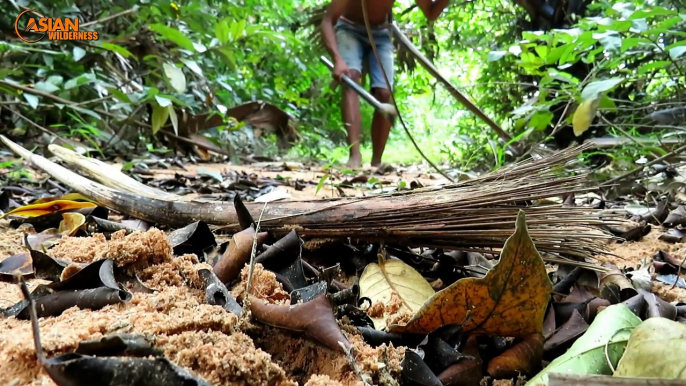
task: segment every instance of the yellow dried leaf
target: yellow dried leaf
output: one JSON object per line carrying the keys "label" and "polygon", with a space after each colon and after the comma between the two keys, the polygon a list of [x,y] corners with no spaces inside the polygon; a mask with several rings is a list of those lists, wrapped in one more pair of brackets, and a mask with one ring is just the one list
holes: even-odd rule
{"label": "yellow dried leaf", "polygon": [[[369,298],[373,303],[380,302],[387,306],[391,300],[392,292],[396,292],[402,303],[399,311],[408,310],[413,313],[420,309],[423,303],[434,295],[435,291],[423,276],[410,266],[399,260],[388,260],[380,264],[372,263],[366,266],[359,280],[360,296]],[[386,325],[385,316],[373,319],[376,329],[383,329]]]}
{"label": "yellow dried leaf", "polygon": [[53,201],[27,205],[17,208],[7,213],[0,217],[1,219],[9,215],[17,215],[29,217],[35,217],[51,213],[53,213],[70,209],[79,209],[83,208],[96,207],[97,205],[91,202],[81,202],[65,200],[57,200]]}
{"label": "yellow dried leaf", "polygon": [[86,220],[85,216],[83,214],[76,212],[68,212],[62,214],[63,219],[60,223],[57,233],[64,235],[71,236],[75,235],[79,228],[85,224]]}
{"label": "yellow dried leaf", "polygon": [[464,323],[463,329],[466,334],[518,337],[541,333],[546,307],[553,287],[547,275],[544,263],[527,231],[524,212],[520,210],[516,222],[516,231],[507,240],[502,251],[499,262],[490,270],[484,278],[463,278],[436,294],[422,306],[420,310],[404,325],[390,325],[388,331],[427,334],[444,325]]}
{"label": "yellow dried leaf", "polygon": [[573,131],[575,136],[579,136],[585,132],[589,128],[592,123],[597,111],[598,107],[600,103],[600,99],[598,96],[597,98],[585,100],[578,106],[573,116]]}

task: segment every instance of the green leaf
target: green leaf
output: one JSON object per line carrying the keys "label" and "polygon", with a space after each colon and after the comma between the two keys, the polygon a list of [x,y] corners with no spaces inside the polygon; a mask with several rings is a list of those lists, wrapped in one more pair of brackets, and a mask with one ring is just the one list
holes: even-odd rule
{"label": "green leaf", "polygon": [[231,26],[231,32],[230,34],[233,40],[237,40],[241,37],[245,36],[245,32],[246,20],[242,19],[238,21],[232,21]]}
{"label": "green leaf", "polygon": [[162,107],[157,104],[153,104],[152,121],[152,130],[153,134],[156,134],[162,126],[166,123],[169,116],[169,111],[167,107]]}
{"label": "green leaf", "polygon": [[152,30],[156,32],[166,39],[171,41],[175,43],[179,46],[183,48],[191,51],[195,51],[195,49],[192,41],[177,29],[171,28],[161,24],[152,24],[148,27]]}
{"label": "green leaf", "polygon": [[616,106],[615,102],[606,95],[603,95],[601,99],[598,107],[603,110],[605,111],[612,112],[616,111]]}
{"label": "green leaf", "polygon": [[167,107],[171,105],[172,105],[172,101],[170,99],[157,95],[155,95],[155,98],[158,103],[161,107]]}
{"label": "green leaf", "polygon": [[39,99],[38,96],[28,93],[23,93],[24,98],[29,104],[33,109],[36,109],[39,103]]}
{"label": "green leaf", "polygon": [[621,51],[622,53],[639,46],[646,44],[650,44],[649,40],[645,38],[625,38],[622,40]]}
{"label": "green leaf", "polygon": [[507,51],[490,51],[488,54],[487,59],[489,62],[496,61],[497,61],[504,57],[507,53]]}
{"label": "green leaf", "polygon": [[60,86],[63,84],[63,77],[59,75],[50,75],[46,80],[47,82],[59,87]]}
{"label": "green leaf", "polygon": [[174,133],[178,136],[178,118],[173,105],[170,105],[167,107],[170,120],[172,123],[174,129]]}
{"label": "green leaf", "polygon": [[324,182],[331,176],[328,174],[324,174],[320,179],[317,186],[315,193],[315,196],[323,186]]}
{"label": "green leaf", "polygon": [[173,88],[179,93],[184,93],[186,90],[186,79],[181,69],[170,63],[163,63],[163,67],[164,71],[170,82]]}
{"label": "green leaf", "polygon": [[216,50],[226,59],[226,61],[230,66],[234,68],[236,67],[236,63],[234,54],[231,50],[224,48],[220,48]]}
{"label": "green leaf", "polygon": [[[608,307],[600,312],[584,334],[562,355],[553,360],[548,366],[527,382],[525,386],[531,386],[548,383],[548,374],[554,372],[560,372],[568,374],[602,374],[611,375],[614,368],[624,352],[625,347],[633,329],[641,323],[641,319],[631,312],[627,306],[620,303]],[[607,345],[607,358],[605,353]],[[608,363],[609,358],[612,367]]]}
{"label": "green leaf", "polygon": [[654,62],[648,63],[640,66],[637,70],[638,74],[642,75],[646,73],[654,71],[658,69],[664,68],[672,64],[671,63],[670,61],[656,61]]}
{"label": "green leaf", "polygon": [[686,53],[686,46],[679,46],[673,48],[669,50],[669,54],[671,59],[675,60],[680,57]]}
{"label": "green leaf", "polygon": [[228,42],[229,38],[230,31],[228,23],[226,20],[221,20],[220,22],[215,25],[215,35],[221,44],[224,44]]}
{"label": "green leaf", "polygon": [[86,55],[86,51],[82,48],[77,46],[74,46],[73,49],[73,58],[76,63]]}
{"label": "green leaf", "polygon": [[101,120],[102,118],[100,115],[93,111],[82,107],[70,104],[66,106],[74,110],[90,116],[98,120]]}
{"label": "green leaf", "polygon": [[616,86],[624,80],[624,78],[614,77],[615,78],[604,79],[606,80],[595,81],[588,84],[584,89],[581,94],[582,100],[595,99],[599,93],[607,91],[611,89]]}
{"label": "green leaf", "polygon": [[660,29],[661,28],[670,29],[674,27],[683,21],[681,17],[680,16],[676,16],[665,20],[659,24]]}
{"label": "green leaf", "polygon": [[544,60],[546,60],[549,50],[550,49],[546,46],[541,46],[543,45],[539,46],[536,46],[534,49],[538,55],[538,56]]}
{"label": "green leaf", "polygon": [[187,67],[198,75],[203,76],[203,72],[202,70],[195,61],[183,58],[179,60]]}
{"label": "green leaf", "polygon": [[554,116],[553,116],[552,112],[548,111],[537,111],[532,117],[528,125],[536,130],[542,130],[546,128],[551,122]]}
{"label": "green leaf", "polygon": [[[676,353],[683,353],[686,349],[686,325],[661,317],[654,317],[645,320],[632,331],[625,351],[617,366],[614,376],[619,377],[644,378],[678,379],[685,380],[683,357]],[[665,355],[668,353],[674,353],[674,355]],[[656,360],[647,360],[651,358]]]}
{"label": "green leaf", "polygon": [[628,19],[633,20],[645,18],[651,18],[657,16],[670,16],[677,15],[676,11],[666,9],[663,7],[657,6],[650,10],[645,10],[641,9],[633,13]]}
{"label": "green leaf", "polygon": [[69,90],[88,83],[95,81],[96,77],[93,73],[84,73],[76,77],[71,79],[65,83],[64,88],[65,90]]}
{"label": "green leaf", "polygon": [[108,88],[108,92],[109,92],[116,98],[122,102],[128,103],[132,103],[131,99],[125,94],[119,90],[115,88]]}
{"label": "green leaf", "polygon": [[111,43],[99,43],[100,47],[102,47],[102,48],[119,54],[126,58],[131,57],[133,57],[133,55],[129,50],[124,47]]}
{"label": "green leaf", "polygon": [[34,88],[37,90],[44,91],[42,92],[52,93],[60,89],[60,88],[49,82],[40,81],[35,84]]}
{"label": "green leaf", "polygon": [[622,39],[619,34],[615,31],[608,31],[603,33],[593,34],[593,38],[597,39],[605,49],[609,51],[613,51],[617,50],[621,47],[622,43]]}

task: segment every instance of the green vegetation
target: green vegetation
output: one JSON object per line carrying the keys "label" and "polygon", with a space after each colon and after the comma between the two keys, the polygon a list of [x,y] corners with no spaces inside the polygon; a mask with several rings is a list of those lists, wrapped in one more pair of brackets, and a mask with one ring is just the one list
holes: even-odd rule
{"label": "green vegetation", "polygon": [[[224,113],[227,109],[256,99],[268,102],[291,114],[302,139],[281,155],[289,159],[318,159],[326,163],[346,159],[347,150],[340,115],[338,90],[330,90],[331,75],[317,57],[325,53],[317,41],[317,17],[326,1],[230,1],[192,0],[179,4],[157,0],[96,1],[80,6],[73,0],[38,1],[14,0],[0,4],[2,27],[0,82],[0,132],[15,137],[34,138],[50,131],[103,157],[147,151],[164,152],[178,144],[162,132],[188,135],[184,114]],[[585,9],[570,1],[567,19],[558,15],[531,17],[529,2],[466,1],[453,3],[432,26],[410,0],[396,3],[395,22],[456,86],[505,128],[515,140],[561,146],[592,137],[630,137],[626,145],[597,151],[613,160],[632,161],[644,154],[664,154],[666,147],[637,140],[676,137],[684,130],[684,115],[671,118],[663,111],[686,112],[686,10],[683,5],[666,1],[590,2]],[[487,170],[504,164],[506,144],[462,106],[402,49],[399,53],[396,95],[404,118],[417,142],[434,162],[447,162],[458,168]],[[16,38],[13,27],[16,15],[27,8],[36,9],[49,17],[79,17],[84,29],[100,32],[98,41],[83,41],[26,43]],[[214,143],[235,155],[254,153],[271,157],[279,152],[275,133],[264,133],[255,140],[249,127],[227,117],[224,124],[206,134]],[[386,161],[412,164],[422,161],[399,124],[392,131],[385,157]],[[578,139],[572,132],[574,111],[586,101],[589,126]],[[364,162],[369,162],[371,108],[364,106]],[[34,95],[25,88],[32,88],[48,95]]]}

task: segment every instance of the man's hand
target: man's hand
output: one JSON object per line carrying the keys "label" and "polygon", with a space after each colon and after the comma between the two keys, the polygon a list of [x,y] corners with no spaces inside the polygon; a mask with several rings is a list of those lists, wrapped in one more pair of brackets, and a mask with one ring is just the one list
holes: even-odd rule
{"label": "man's hand", "polygon": [[344,60],[340,59],[339,59],[335,61],[333,71],[333,75],[334,79],[340,82],[342,81],[341,77],[344,75],[350,77],[350,70]]}

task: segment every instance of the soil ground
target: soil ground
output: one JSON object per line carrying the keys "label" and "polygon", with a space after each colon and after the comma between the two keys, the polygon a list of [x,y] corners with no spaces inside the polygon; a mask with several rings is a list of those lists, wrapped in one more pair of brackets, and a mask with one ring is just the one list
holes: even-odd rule
{"label": "soil ground", "polygon": [[[89,252],[92,260],[93,250],[105,250],[114,253],[115,248],[134,248],[139,255],[155,256],[139,272],[145,285],[161,290],[153,294],[135,293],[131,303],[108,306],[98,311],[80,310],[75,307],[54,318],[41,318],[40,324],[44,348],[48,357],[72,351],[80,340],[99,338],[108,333],[131,332],[157,335],[156,345],[162,349],[168,358],[202,376],[212,384],[233,385],[362,385],[342,354],[334,353],[298,336],[256,323],[239,329],[236,316],[204,304],[204,294],[183,278],[186,271],[201,264],[192,256],[172,260],[170,248],[162,233],[148,232],[148,236],[116,245],[103,240],[88,240],[86,250],[61,246],[65,258]],[[37,361],[28,322],[9,318],[0,321],[0,385],[54,385]],[[153,170],[158,178],[173,177],[174,173],[197,174],[199,168],[221,173],[225,169],[255,174],[260,178],[287,178],[309,182],[302,190],[281,186],[295,200],[315,199],[340,194],[341,190],[325,188],[316,193],[316,184],[323,174],[321,170],[292,165],[286,170],[278,163],[248,166],[204,165],[189,165],[186,171],[179,168]],[[655,227],[642,241],[611,245],[610,250],[615,256],[600,256],[599,261],[612,261],[620,267],[636,268],[644,258],[649,258],[660,250],[669,252],[678,259],[682,259],[686,250],[686,243],[671,244],[658,240],[661,229]],[[344,329],[348,338],[354,345],[362,372],[379,380],[384,368],[392,372],[398,372],[404,349],[388,347],[374,349],[363,343],[359,335]],[[446,182],[440,175],[416,169],[406,169],[382,175],[365,174],[390,186],[417,181],[425,187]],[[24,252],[22,232],[9,228],[7,220],[0,220],[0,261],[16,253]],[[686,302],[686,291],[653,280],[653,290],[666,300]],[[0,282],[0,300],[3,308],[22,299],[18,286],[12,283]],[[256,280],[262,283],[262,295],[267,298],[282,289],[269,272],[261,271]],[[370,193],[370,189],[343,189],[344,195],[357,196]],[[44,281],[29,280],[30,290]],[[355,176],[338,175],[338,182]]]}

